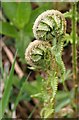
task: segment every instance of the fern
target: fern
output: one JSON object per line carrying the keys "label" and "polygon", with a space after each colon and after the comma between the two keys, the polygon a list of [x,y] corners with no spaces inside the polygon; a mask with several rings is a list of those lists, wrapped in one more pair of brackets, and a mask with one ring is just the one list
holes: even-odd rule
{"label": "fern", "polygon": [[66,32],[66,24],[65,19],[63,15],[63,14],[56,10],[48,10],[46,11],[40,15],[38,17],[35,22],[33,27],[33,31],[34,35],[37,40],[31,42],[26,50],[25,55],[26,60],[29,65],[37,70],[41,70],[45,72],[46,73],[46,77],[42,79],[42,87],[40,93],[31,96],[34,97],[38,97],[42,99],[44,104],[43,103],[43,107],[40,113],[41,117],[47,118],[55,116],[54,115],[54,110],[55,98],[57,91],[58,82],[58,78],[59,76],[61,77],[63,81],[63,86],[64,84],[65,67],[64,64],[62,60],[62,54],[64,41],[64,37]]}

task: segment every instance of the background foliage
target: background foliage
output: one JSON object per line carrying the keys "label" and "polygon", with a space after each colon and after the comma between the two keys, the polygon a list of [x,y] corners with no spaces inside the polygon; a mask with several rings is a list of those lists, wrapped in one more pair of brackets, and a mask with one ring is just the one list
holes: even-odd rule
{"label": "background foliage", "polygon": [[[72,3],[62,3],[64,2],[58,3],[39,3],[41,2],[36,3],[18,2],[2,2],[1,5],[2,9],[0,11],[1,12],[0,19],[0,32],[2,35],[2,40],[13,54],[15,57],[14,61],[12,65],[10,64],[9,69],[11,68],[11,70],[5,70],[5,66],[6,60],[10,63],[10,62],[4,52],[4,48],[3,47],[2,56],[3,54],[2,60],[2,62],[0,58],[1,79],[0,82],[4,84],[4,91],[2,91],[3,96],[0,102],[0,118],[3,117],[9,117],[11,118],[15,116],[20,118],[29,117],[27,118],[36,117],[38,112],[38,116],[39,118],[39,113],[41,106],[39,104],[40,97],[39,100],[35,99],[32,99],[30,96],[34,94],[39,92],[41,88],[41,82],[42,78],[41,75],[45,76],[42,72],[40,76],[38,71],[35,71],[37,72],[28,69],[28,66],[26,65],[25,56],[25,50],[30,42],[34,40],[32,29],[33,24],[38,15],[44,11],[50,9],[56,9],[62,12],[64,15],[66,19],[67,23],[67,33],[65,38],[66,40],[64,46],[64,52],[63,59],[65,60],[67,56],[66,55],[65,53],[67,53],[69,49],[71,55],[70,45],[71,47],[72,43],[72,34],[71,25],[72,11],[71,9]],[[76,112],[75,112],[77,107],[75,102],[73,100],[74,94],[73,89],[72,70],[72,65],[71,67],[69,63],[70,63],[71,57],[68,53],[68,57],[70,58],[69,62],[65,61],[65,65],[68,70],[67,71],[65,77],[65,81],[68,88],[68,91],[65,92],[63,89],[62,82],[63,81],[59,80],[58,92],[56,97],[55,112],[55,116],[62,117],[76,117],[78,116]],[[24,74],[20,79],[18,76],[14,70],[15,61],[17,61],[22,70]],[[78,10],[79,3],[77,3],[77,15],[76,19],[77,23],[77,27],[79,30],[79,8]],[[77,29],[77,37],[76,41],[78,48],[79,42],[79,32]],[[20,115],[21,111],[23,114],[24,110],[26,114]],[[30,104],[30,106],[31,110],[28,109],[28,104]],[[3,41],[4,36],[6,39]],[[17,50],[17,55],[15,55],[15,54]],[[23,106],[25,104],[26,108]],[[16,114],[13,116],[14,112]],[[28,110],[30,112],[26,112]],[[1,110],[2,107],[2,112]]]}

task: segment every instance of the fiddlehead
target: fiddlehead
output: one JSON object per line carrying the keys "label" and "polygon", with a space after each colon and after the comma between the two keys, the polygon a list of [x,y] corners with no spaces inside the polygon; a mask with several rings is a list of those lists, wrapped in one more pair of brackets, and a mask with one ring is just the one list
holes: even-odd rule
{"label": "fiddlehead", "polygon": [[66,24],[65,19],[62,13],[56,10],[48,10],[42,13],[42,14],[38,16],[34,24],[33,28],[33,32],[36,39],[47,40],[52,40],[54,36],[55,37],[57,38],[65,34],[66,30]]}
{"label": "fiddlehead", "polygon": [[35,21],[33,28],[33,31],[35,38],[39,40],[39,39],[43,40],[52,41],[53,46],[54,45],[59,44],[57,45],[61,46],[60,52],[62,50],[63,46],[63,39],[62,39],[66,32],[66,22],[64,17],[62,13],[56,10],[48,10],[39,15]]}
{"label": "fiddlehead", "polygon": [[36,39],[40,39],[44,41],[46,40],[50,42],[51,40],[52,44],[52,50],[53,48],[52,52],[53,51],[56,58],[56,60],[60,67],[61,70],[62,68],[63,74],[65,73],[65,69],[64,64],[61,57],[62,55],[64,41],[64,37],[66,32],[66,22],[64,17],[62,13],[56,10],[48,10],[39,15],[35,21],[33,28],[33,32]]}
{"label": "fiddlehead", "polygon": [[[51,46],[48,42],[44,41],[36,40],[32,42],[31,42],[26,50],[25,55],[26,60],[29,65],[35,67],[36,69],[43,70],[46,72],[47,77],[45,78],[43,78],[42,84],[42,88],[39,95],[41,95],[39,96],[43,99],[44,103],[44,106],[41,112],[41,116],[46,118],[47,117],[48,117],[53,114],[54,110],[54,106],[53,106],[56,93],[57,89],[58,80],[57,75],[58,68],[56,63],[55,61],[55,57],[52,52],[51,50]],[[36,96],[38,95],[33,95]]]}
{"label": "fiddlehead", "polygon": [[50,50],[51,45],[47,42],[42,41],[38,40],[34,40],[36,41],[31,42],[26,50],[25,54],[25,58],[27,62],[30,66],[35,67],[37,69],[44,69],[42,70],[47,69],[49,68],[50,70],[50,61],[51,57]]}
{"label": "fiddlehead", "polygon": [[63,48],[64,38],[66,30],[66,24],[65,19],[61,12],[60,12],[56,10],[48,10],[46,11],[40,15],[39,15],[34,24],[33,28],[33,32],[36,39],[38,39],[31,43],[30,44],[26,50],[25,55],[26,60],[29,65],[34,67],[35,68],[40,70],[44,70],[46,72],[47,76],[46,78],[43,78],[42,83],[42,88],[40,93],[36,95],[33,96],[35,96],[39,95],[44,102],[44,105],[42,110],[41,111],[41,117],[47,118],[49,117],[53,117],[54,109],[54,102],[57,89],[58,81],[59,74],[61,76],[64,81],[64,79],[65,69],[64,64],[61,57]]}

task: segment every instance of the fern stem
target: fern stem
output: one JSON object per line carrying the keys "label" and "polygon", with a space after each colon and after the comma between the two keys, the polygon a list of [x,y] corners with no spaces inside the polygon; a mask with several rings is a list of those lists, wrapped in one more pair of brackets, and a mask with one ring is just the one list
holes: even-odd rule
{"label": "fern stem", "polygon": [[73,53],[72,58],[72,62],[73,64],[72,63],[73,67],[73,74],[74,86],[75,98],[77,97],[77,54],[76,50],[77,52],[76,47],[76,3],[73,3],[72,8],[72,41],[73,39],[72,48],[72,53]]}

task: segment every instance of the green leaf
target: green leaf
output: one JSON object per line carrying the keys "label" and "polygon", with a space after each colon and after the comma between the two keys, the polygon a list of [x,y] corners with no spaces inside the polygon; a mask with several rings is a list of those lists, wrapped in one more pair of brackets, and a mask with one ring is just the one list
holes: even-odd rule
{"label": "green leaf", "polygon": [[30,42],[31,42],[31,40],[28,35],[25,35],[27,34],[22,31],[21,30],[18,34],[18,38],[16,40],[16,49],[18,49],[18,54],[20,58],[20,59],[24,64],[25,60],[25,50]]}
{"label": "green leaf", "polygon": [[18,5],[15,19],[16,21],[15,22],[17,26],[18,24],[18,28],[22,29],[29,21],[31,13],[31,4],[26,2],[19,2]]}
{"label": "green leaf", "polygon": [[0,34],[5,34],[3,35],[9,36],[15,38],[17,37],[17,31],[15,27],[6,22],[1,22],[0,20]]}
{"label": "green leaf", "polygon": [[2,2],[2,6],[4,13],[7,17],[7,18],[13,22],[15,22],[15,18],[17,9],[18,3],[14,2]]}
{"label": "green leaf", "polygon": [[5,2],[3,3],[2,4],[2,8],[3,6],[4,13],[10,20],[18,29],[22,29],[28,22],[30,18],[31,12],[31,4],[28,2],[29,3],[25,2],[8,2],[10,3]]}
{"label": "green leaf", "polygon": [[6,85],[4,91],[3,96],[0,102],[0,109],[1,107],[0,112],[0,119],[1,119],[4,113],[9,101],[11,91],[13,80],[12,79],[14,72],[14,67],[15,63],[16,55],[15,56],[14,61],[12,66],[11,69],[9,76],[7,79]]}

